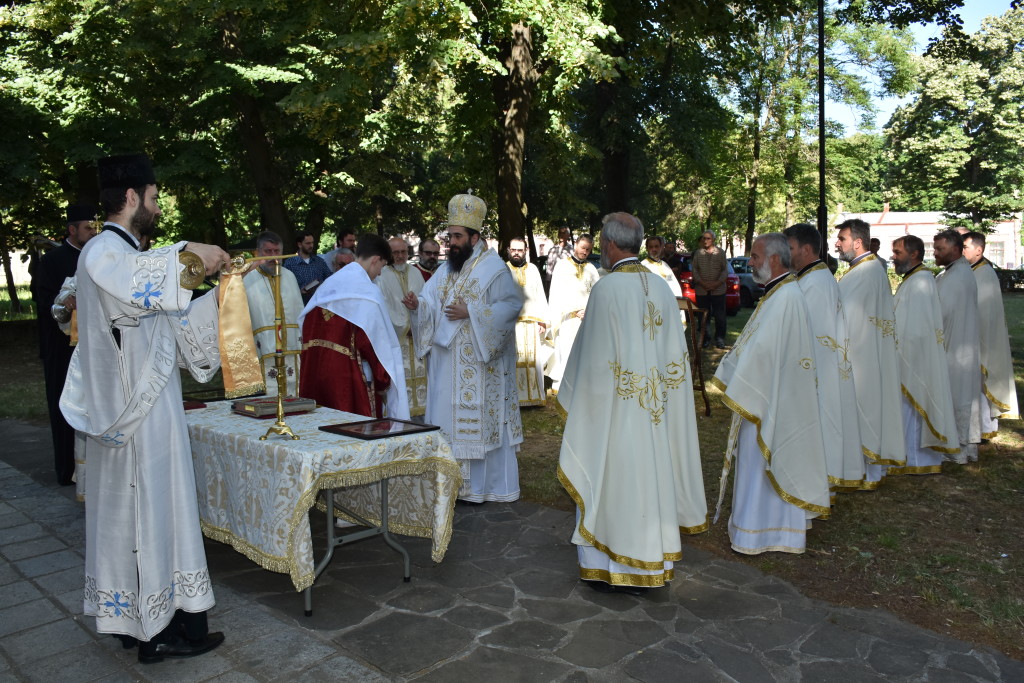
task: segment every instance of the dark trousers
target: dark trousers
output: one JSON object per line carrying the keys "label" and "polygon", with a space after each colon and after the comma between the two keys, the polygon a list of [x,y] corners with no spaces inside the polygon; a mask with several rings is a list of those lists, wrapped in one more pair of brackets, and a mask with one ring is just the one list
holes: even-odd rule
{"label": "dark trousers", "polygon": [[[726,317],[725,294],[717,295],[704,294],[706,295],[696,295],[696,302],[698,307],[709,311],[715,325],[715,333],[714,338],[716,341],[725,339],[726,329]],[[702,335],[706,336],[706,331],[702,331]]]}
{"label": "dark trousers", "polygon": [[64,337],[62,346],[55,345],[44,353],[43,362],[45,388],[53,443],[55,471],[59,485],[71,485],[75,468],[74,450],[75,444],[75,431],[65,420],[59,408],[59,402],[67,374],[73,348],[68,345],[67,337]]}

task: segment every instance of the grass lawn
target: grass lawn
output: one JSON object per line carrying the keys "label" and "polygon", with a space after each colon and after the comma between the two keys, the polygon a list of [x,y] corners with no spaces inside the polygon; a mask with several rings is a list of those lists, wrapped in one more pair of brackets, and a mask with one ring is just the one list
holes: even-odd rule
{"label": "grass lawn", "polygon": [[[980,448],[980,463],[966,466],[946,465],[942,475],[923,477],[891,477],[875,492],[841,494],[829,521],[817,521],[808,534],[808,552],[802,556],[774,553],[752,557],[736,554],[729,548],[725,517],[706,534],[684,538],[684,547],[699,547],[786,579],[810,596],[841,605],[885,608],[918,625],[973,642],[991,645],[1013,657],[1024,659],[1024,507],[1024,423],[1017,421],[1002,422],[999,437]],[[46,425],[46,410],[34,320],[0,323],[0,340],[7,363],[0,379],[0,415]],[[563,421],[550,403],[548,407],[523,409],[526,440],[519,456],[523,499],[570,510],[572,503],[555,478]],[[705,487],[710,506],[715,502],[730,414],[714,395],[711,418],[704,418],[701,398],[697,394],[699,435]],[[1024,369],[1024,293],[1004,296],[1016,368],[1019,396]],[[734,342],[751,311],[747,309],[728,319],[730,343]],[[711,376],[722,353],[712,349],[704,364],[705,377]],[[187,391],[197,385],[185,373],[183,383]]]}

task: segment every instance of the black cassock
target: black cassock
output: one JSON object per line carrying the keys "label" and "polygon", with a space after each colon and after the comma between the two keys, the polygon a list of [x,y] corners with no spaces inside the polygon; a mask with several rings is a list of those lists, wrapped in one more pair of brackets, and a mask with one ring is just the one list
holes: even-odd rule
{"label": "black cassock", "polygon": [[59,401],[65,381],[73,349],[68,335],[62,332],[49,311],[66,278],[75,275],[80,252],[65,239],[60,246],[49,251],[41,258],[33,278],[32,289],[37,308],[40,354],[43,363],[46,394],[52,433],[57,480],[62,485],[71,485],[75,467],[74,454],[75,434],[64,418],[59,407]]}

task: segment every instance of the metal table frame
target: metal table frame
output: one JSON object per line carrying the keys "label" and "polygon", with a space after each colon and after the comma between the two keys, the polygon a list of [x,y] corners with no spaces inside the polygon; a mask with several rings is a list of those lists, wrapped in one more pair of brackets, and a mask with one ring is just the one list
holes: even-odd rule
{"label": "metal table frame", "polygon": [[[381,536],[386,544],[402,555],[404,562],[404,582],[411,581],[411,566],[409,554],[401,544],[397,542],[388,529],[389,518],[388,507],[388,478],[383,478],[380,482],[381,518],[380,525],[375,525],[348,509],[335,503],[334,496],[336,488],[322,489],[321,494],[326,493],[325,501],[327,533],[327,546],[324,555],[315,566],[313,583],[303,591],[304,597],[304,613],[306,617],[312,617],[312,590],[316,580],[331,562],[336,548],[372,537]],[[335,509],[342,511],[364,526],[369,528],[340,535],[336,534],[335,517]]]}

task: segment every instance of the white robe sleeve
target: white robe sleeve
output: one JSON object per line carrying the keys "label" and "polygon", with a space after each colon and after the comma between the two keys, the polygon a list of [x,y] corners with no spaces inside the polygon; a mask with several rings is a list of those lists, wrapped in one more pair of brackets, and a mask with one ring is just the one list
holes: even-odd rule
{"label": "white robe sleeve", "polygon": [[179,263],[178,254],[187,243],[181,242],[174,245],[144,252],[98,249],[90,250],[84,254],[84,264],[80,265],[88,270],[96,286],[116,302],[115,309],[119,309],[125,317],[137,317],[140,313],[158,311],[181,311],[187,308],[191,301],[191,291],[180,286],[179,274],[185,267]]}
{"label": "white robe sleeve", "polygon": [[500,355],[514,336],[515,325],[523,305],[523,296],[521,288],[517,285],[507,268],[503,268],[488,287],[486,301],[469,303],[468,307],[469,313],[469,322],[474,344],[478,362],[488,362]]}

